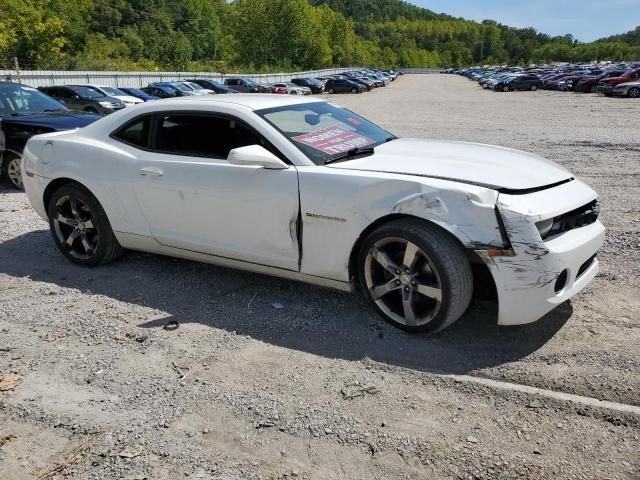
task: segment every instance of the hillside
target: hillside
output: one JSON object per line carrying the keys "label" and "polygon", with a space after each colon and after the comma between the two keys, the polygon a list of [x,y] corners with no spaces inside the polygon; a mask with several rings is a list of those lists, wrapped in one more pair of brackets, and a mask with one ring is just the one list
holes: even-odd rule
{"label": "hillside", "polygon": [[400,0],[237,0],[230,2],[220,0],[0,0],[0,67],[12,65],[16,56],[23,68],[81,69],[262,71],[321,68],[335,66],[369,65],[383,67],[439,67],[481,64],[524,64],[534,62],[608,60],[640,59],[639,30],[588,44],[579,44],[570,36],[552,38],[531,28],[517,29],[488,20],[480,23],[438,14]]}
{"label": "hillside", "polygon": [[616,35],[599,40],[599,42],[622,42],[631,45],[636,46],[640,46],[640,26],[635,28],[635,29],[623,34]]}
{"label": "hillside", "polygon": [[402,0],[312,0],[311,4],[318,5],[325,4],[334,10],[359,22],[386,21],[392,21],[402,17],[409,20],[432,20],[440,18],[445,19],[450,17],[443,15],[439,15],[427,9],[419,7]]}

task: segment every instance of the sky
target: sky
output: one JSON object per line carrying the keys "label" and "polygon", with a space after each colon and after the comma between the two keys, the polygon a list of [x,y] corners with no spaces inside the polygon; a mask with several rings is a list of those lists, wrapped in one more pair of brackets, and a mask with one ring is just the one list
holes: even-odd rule
{"label": "sky", "polygon": [[445,13],[455,17],[461,17],[474,20],[492,19],[507,25],[517,27],[533,27],[537,30],[553,36],[571,34],[580,41],[588,42],[600,38],[629,31],[640,25],[640,0],[467,0],[408,0],[412,3],[439,13]]}

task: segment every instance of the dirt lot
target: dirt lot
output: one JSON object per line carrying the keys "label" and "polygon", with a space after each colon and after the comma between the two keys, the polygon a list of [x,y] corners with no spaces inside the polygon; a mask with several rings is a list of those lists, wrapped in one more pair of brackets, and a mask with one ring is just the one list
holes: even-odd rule
{"label": "dirt lot", "polygon": [[[537,387],[640,407],[640,141],[638,133],[640,102],[552,92],[495,93],[482,90],[461,76],[404,76],[391,86],[365,95],[347,95],[333,98],[402,136],[417,136],[493,143],[533,151],[565,165],[600,192],[609,239],[600,257],[603,270],[589,289],[533,325],[515,328],[495,327],[496,307],[489,302],[476,300],[458,325],[435,337],[409,336],[380,321],[361,298],[291,282],[162,257],[131,253],[117,263],[93,271],[72,266],[56,251],[46,224],[29,208],[24,195],[0,186],[0,375],[16,374],[16,388],[0,392],[0,479],[64,478],[73,479],[438,479],[443,478],[640,479],[640,413],[556,398],[547,392],[529,393],[471,381],[468,376]],[[168,332],[161,327],[171,318],[180,321],[180,329]]]}

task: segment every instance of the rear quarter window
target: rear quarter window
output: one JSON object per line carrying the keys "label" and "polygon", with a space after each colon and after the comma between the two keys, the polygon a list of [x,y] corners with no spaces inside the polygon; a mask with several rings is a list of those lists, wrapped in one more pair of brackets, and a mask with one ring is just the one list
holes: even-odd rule
{"label": "rear quarter window", "polygon": [[151,116],[147,115],[133,120],[123,126],[114,132],[111,137],[119,141],[138,148],[146,149],[149,145],[149,134],[151,122]]}

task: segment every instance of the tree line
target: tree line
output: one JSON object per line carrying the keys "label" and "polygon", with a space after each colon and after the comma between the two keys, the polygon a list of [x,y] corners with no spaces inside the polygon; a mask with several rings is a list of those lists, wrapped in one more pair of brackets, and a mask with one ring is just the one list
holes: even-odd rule
{"label": "tree line", "polygon": [[571,36],[551,37],[531,28],[517,29],[489,20],[475,22],[435,13],[400,0],[236,0],[230,3],[221,0],[0,0],[0,60],[16,57],[24,67],[44,69],[121,70],[264,71],[306,69],[361,65],[384,67],[443,67],[488,64],[521,64],[562,61],[569,62],[600,60],[640,60],[640,27],[631,32],[590,43],[580,43]]}

